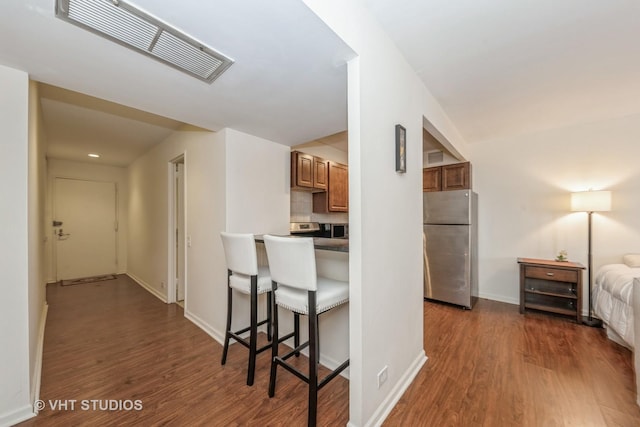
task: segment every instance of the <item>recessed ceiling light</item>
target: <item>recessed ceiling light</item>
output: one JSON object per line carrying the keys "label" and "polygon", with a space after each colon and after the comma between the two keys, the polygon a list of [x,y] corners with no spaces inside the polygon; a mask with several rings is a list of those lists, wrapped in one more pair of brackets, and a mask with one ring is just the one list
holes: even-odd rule
{"label": "recessed ceiling light", "polygon": [[95,158],[99,158],[100,156],[99,154],[91,153],[87,155],[90,157]]}

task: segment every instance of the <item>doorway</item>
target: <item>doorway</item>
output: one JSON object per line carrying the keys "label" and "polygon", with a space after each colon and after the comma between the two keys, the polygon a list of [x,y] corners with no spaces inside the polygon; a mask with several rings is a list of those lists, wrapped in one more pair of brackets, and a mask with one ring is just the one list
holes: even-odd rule
{"label": "doorway", "polygon": [[56,277],[57,281],[113,274],[117,273],[117,235],[118,231],[117,208],[117,183],[63,178],[56,177],[54,183],[54,220],[53,224]]}
{"label": "doorway", "polygon": [[184,303],[186,296],[186,222],[185,196],[186,192],[185,167],[185,156],[181,155],[169,163],[169,206],[169,273],[167,302],[172,303],[178,303],[184,307]]}

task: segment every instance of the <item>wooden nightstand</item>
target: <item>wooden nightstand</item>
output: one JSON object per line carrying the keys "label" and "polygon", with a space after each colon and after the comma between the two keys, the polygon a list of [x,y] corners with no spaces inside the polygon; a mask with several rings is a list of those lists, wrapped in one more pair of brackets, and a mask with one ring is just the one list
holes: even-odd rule
{"label": "wooden nightstand", "polygon": [[577,323],[581,323],[582,301],[582,272],[585,268],[582,264],[573,262],[563,262],[526,258],[517,258],[520,265],[520,313],[524,313],[526,309],[531,309],[575,317]]}

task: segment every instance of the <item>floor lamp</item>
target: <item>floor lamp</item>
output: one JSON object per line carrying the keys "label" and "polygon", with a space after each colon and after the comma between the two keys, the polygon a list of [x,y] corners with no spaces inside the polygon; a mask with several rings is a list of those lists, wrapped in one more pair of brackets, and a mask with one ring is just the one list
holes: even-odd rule
{"label": "floor lamp", "polygon": [[611,191],[584,191],[571,193],[571,211],[588,212],[588,289],[589,293],[588,303],[589,307],[588,318],[583,318],[583,324],[594,327],[602,327],[602,320],[592,317],[592,216],[593,212],[611,211]]}

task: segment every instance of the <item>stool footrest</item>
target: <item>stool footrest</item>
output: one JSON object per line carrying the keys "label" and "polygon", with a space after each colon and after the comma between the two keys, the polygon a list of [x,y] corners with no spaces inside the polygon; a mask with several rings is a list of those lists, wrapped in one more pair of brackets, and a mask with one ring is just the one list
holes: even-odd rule
{"label": "stool footrest", "polygon": [[[309,377],[296,368],[290,365],[286,362],[286,358],[291,357],[295,352],[304,346],[300,346],[299,348],[293,351],[282,357],[278,356],[274,357],[274,361],[281,366],[302,380],[309,384]],[[330,381],[338,375],[343,371],[349,366],[350,360],[348,359],[339,366],[320,381],[318,382],[317,387],[318,391],[322,388]]]}
{"label": "stool footrest", "polygon": [[287,353],[281,357],[282,360],[286,360],[290,358],[291,356],[295,355],[299,355],[300,351],[309,346],[309,341],[307,341],[296,348]]}
{"label": "stool footrest", "polygon": [[[248,348],[250,347],[250,345],[248,341],[240,336],[236,333],[232,332],[229,332],[230,337],[234,339],[237,342]],[[256,354],[258,354],[268,349],[272,349],[272,343],[270,340],[267,344],[262,347],[256,349]]]}
{"label": "stool footrest", "polygon": [[318,383],[318,390],[322,388],[325,385],[332,379],[338,375],[345,369],[349,366],[350,361],[348,358],[346,361],[333,371],[330,373],[323,379]]}
{"label": "stool footrest", "polygon": [[309,380],[308,376],[304,374],[300,371],[294,367],[285,362],[282,358],[281,358],[277,356],[275,357],[274,358],[274,362],[278,364],[296,376],[300,379],[304,381],[308,384]]}

